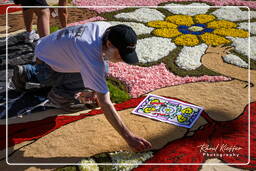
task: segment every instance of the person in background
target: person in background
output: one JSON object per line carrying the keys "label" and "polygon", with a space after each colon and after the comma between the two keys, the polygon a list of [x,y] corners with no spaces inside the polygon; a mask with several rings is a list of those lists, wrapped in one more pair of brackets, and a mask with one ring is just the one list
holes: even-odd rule
{"label": "person in background", "polygon": [[[49,20],[50,18],[50,12],[48,8],[23,8],[23,17],[26,30],[25,37],[25,42],[30,43],[32,43],[40,38],[50,34]],[[18,5],[25,6],[48,6],[46,0],[14,0],[14,3]],[[36,14],[37,18],[37,28],[39,35],[32,29],[32,24],[34,12]]]}
{"label": "person in background", "polygon": [[58,16],[61,27],[63,28],[67,26],[67,16],[68,18],[67,8],[65,7],[67,4],[67,0],[59,0],[58,4],[59,8],[50,8],[50,12],[52,17],[54,17],[54,18]]}
{"label": "person in background", "polygon": [[[62,27],[63,28],[67,26],[67,16],[68,18],[67,8],[58,8],[58,14],[60,23]],[[58,5],[61,6],[66,6],[67,4],[67,0],[59,0],[59,1]]]}

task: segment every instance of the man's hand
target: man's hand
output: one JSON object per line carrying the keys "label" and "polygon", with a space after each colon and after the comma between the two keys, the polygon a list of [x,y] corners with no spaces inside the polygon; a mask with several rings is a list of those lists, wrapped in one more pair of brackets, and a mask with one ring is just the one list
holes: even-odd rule
{"label": "man's hand", "polygon": [[214,53],[218,54],[222,56],[224,56],[230,53],[230,49],[231,50],[235,47],[221,45],[214,47],[210,45],[209,46],[208,48],[207,48],[205,53],[207,54],[208,53]]}
{"label": "man's hand", "polygon": [[129,145],[133,150],[137,152],[141,152],[149,149],[152,147],[151,143],[146,140],[143,138],[135,136],[131,136],[128,138],[126,138],[126,140]]}
{"label": "man's hand", "polygon": [[97,103],[97,97],[95,92],[93,91],[82,91],[84,92],[79,92],[75,94],[75,99],[79,100],[80,103],[84,104],[88,104]]}

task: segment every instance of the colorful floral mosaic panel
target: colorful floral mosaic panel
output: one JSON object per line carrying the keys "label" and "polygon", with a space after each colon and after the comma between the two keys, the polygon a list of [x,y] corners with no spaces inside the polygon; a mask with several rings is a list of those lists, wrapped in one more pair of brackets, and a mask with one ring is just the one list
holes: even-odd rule
{"label": "colorful floral mosaic panel", "polygon": [[[208,75],[218,75],[218,74],[204,67],[200,61],[206,49],[210,45],[216,46],[219,45],[231,45],[235,48],[229,56],[222,59],[227,63],[241,67],[248,68],[250,58],[250,68],[256,69],[256,50],[255,44],[248,41],[254,42],[255,38],[255,29],[256,11],[252,10],[250,13],[247,7],[232,7],[228,6],[218,7],[213,7],[206,3],[190,2],[192,3],[179,3],[166,3],[156,8],[128,8],[108,13],[104,13],[101,15],[113,24],[118,24],[122,23],[127,24],[134,28],[139,37],[137,50],[140,62],[142,66],[154,65],[164,61],[170,71],[183,76],[198,76],[203,74]],[[250,30],[248,24],[249,20],[252,21]],[[249,43],[251,47],[249,50]]]}

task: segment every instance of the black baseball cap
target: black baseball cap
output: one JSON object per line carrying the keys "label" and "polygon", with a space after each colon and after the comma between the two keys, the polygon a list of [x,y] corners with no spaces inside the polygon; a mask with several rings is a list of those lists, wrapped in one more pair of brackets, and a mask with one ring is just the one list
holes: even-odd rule
{"label": "black baseball cap", "polygon": [[129,64],[134,64],[138,62],[138,57],[136,51],[135,52],[137,41],[137,36],[133,29],[132,28],[128,26],[123,24],[119,24],[119,25],[112,26],[108,28],[109,33],[108,34],[108,39],[119,51],[120,55],[124,62],[128,63]]}

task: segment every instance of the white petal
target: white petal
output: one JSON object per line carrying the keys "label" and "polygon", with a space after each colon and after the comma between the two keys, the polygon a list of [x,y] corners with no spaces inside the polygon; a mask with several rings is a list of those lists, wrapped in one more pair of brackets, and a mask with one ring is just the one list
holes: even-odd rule
{"label": "white petal", "polygon": [[250,11],[250,18],[252,19],[256,19],[256,11]]}
{"label": "white petal", "polygon": [[133,169],[138,167],[138,164],[144,162],[149,159],[153,157],[153,152],[149,151],[150,152],[145,152],[137,153],[125,151],[117,151],[119,152],[109,153],[109,154],[114,164],[115,163],[121,163],[119,164],[127,163],[131,163],[134,165],[115,165],[112,170],[121,171],[129,171]]}
{"label": "white petal", "polygon": [[129,26],[133,28],[133,29],[137,35],[146,34],[152,33],[151,32],[153,29],[154,31],[154,28],[148,27],[143,24],[139,23],[131,22],[123,22],[113,21],[108,22],[112,24],[110,25],[113,25],[124,24]]}
{"label": "white petal", "polygon": [[[252,34],[256,34],[256,22],[251,22],[250,24],[251,28],[250,31]],[[248,30],[248,22],[242,22],[244,23],[240,23],[238,28],[246,30]]]}
{"label": "white petal", "polygon": [[[99,171],[99,168],[97,164],[94,159],[90,158],[88,159],[84,159],[79,163],[82,165],[79,165],[79,170],[82,171],[89,171],[87,170]],[[88,165],[89,164],[91,165]]]}
{"label": "white petal", "polygon": [[153,62],[158,60],[166,56],[173,50],[177,47],[176,46],[175,44],[171,42],[171,39],[158,37],[150,37],[152,38],[148,38],[142,39],[138,41],[136,49],[139,60],[139,62],[145,63],[149,62]]}
{"label": "white petal", "polygon": [[176,60],[176,64],[181,68],[187,70],[194,70],[201,66],[201,58],[205,51],[207,47],[207,45],[206,44],[202,44],[197,46],[191,47],[184,47],[179,55]]}
{"label": "white petal", "polygon": [[[168,4],[164,6],[169,7],[171,8],[166,8],[166,9],[175,14],[191,15],[204,14],[207,12],[210,7],[209,5],[202,3],[193,3],[188,5],[184,5],[172,3],[170,4]],[[200,6],[198,7],[191,7],[193,6]],[[179,6],[177,7],[174,6]]]}
{"label": "white petal", "polygon": [[248,15],[249,17],[248,11],[243,11],[241,10],[237,7],[221,7],[221,8],[213,12],[212,14],[216,16],[220,19],[228,20],[231,21],[248,20]]}
{"label": "white petal", "polygon": [[231,54],[224,56],[223,59],[224,61],[230,64],[231,64],[235,65],[239,67],[248,68],[248,64],[239,57],[235,55]]}
{"label": "white petal", "polygon": [[256,37],[251,37],[250,40],[251,41],[250,45],[250,49],[249,51],[249,43],[248,38],[239,38],[227,37],[233,41],[232,46],[234,46],[237,51],[244,55],[248,56],[249,52],[250,51],[250,57],[251,59],[256,60]]}
{"label": "white petal", "polygon": [[250,42],[250,58],[256,61],[256,37],[251,37],[250,40],[251,44]]}
{"label": "white petal", "polygon": [[144,23],[155,20],[164,20],[165,16],[162,13],[155,9],[143,8],[141,8],[134,11],[135,12],[126,13],[122,13],[115,15],[115,18],[128,20],[130,19],[135,20],[140,22],[144,22]]}
{"label": "white petal", "polygon": [[[217,171],[217,170],[226,171],[242,171],[242,169],[235,168],[227,165],[224,165],[224,163],[219,159],[216,157],[221,157],[218,155],[222,154],[223,156],[223,153],[214,153],[214,150],[205,150],[209,152],[207,154],[207,152],[203,154],[207,155],[208,154],[212,155],[214,154],[219,156],[214,156],[217,158],[215,158],[207,159],[202,167],[200,171],[212,171],[216,170]],[[238,156],[234,156],[232,157],[236,157]],[[225,153],[224,153],[225,155],[227,154]],[[209,144],[204,144],[207,145]],[[221,146],[222,144],[219,145]],[[234,153],[236,154],[235,151]],[[216,164],[218,165],[213,165]],[[223,164],[223,165],[219,165],[222,164]],[[204,145],[203,143],[202,145]],[[214,146],[213,148],[215,148]],[[218,148],[217,146],[216,148]],[[218,147],[220,148],[222,147]],[[206,157],[208,156],[204,156]],[[199,149],[200,151],[200,148]]]}

